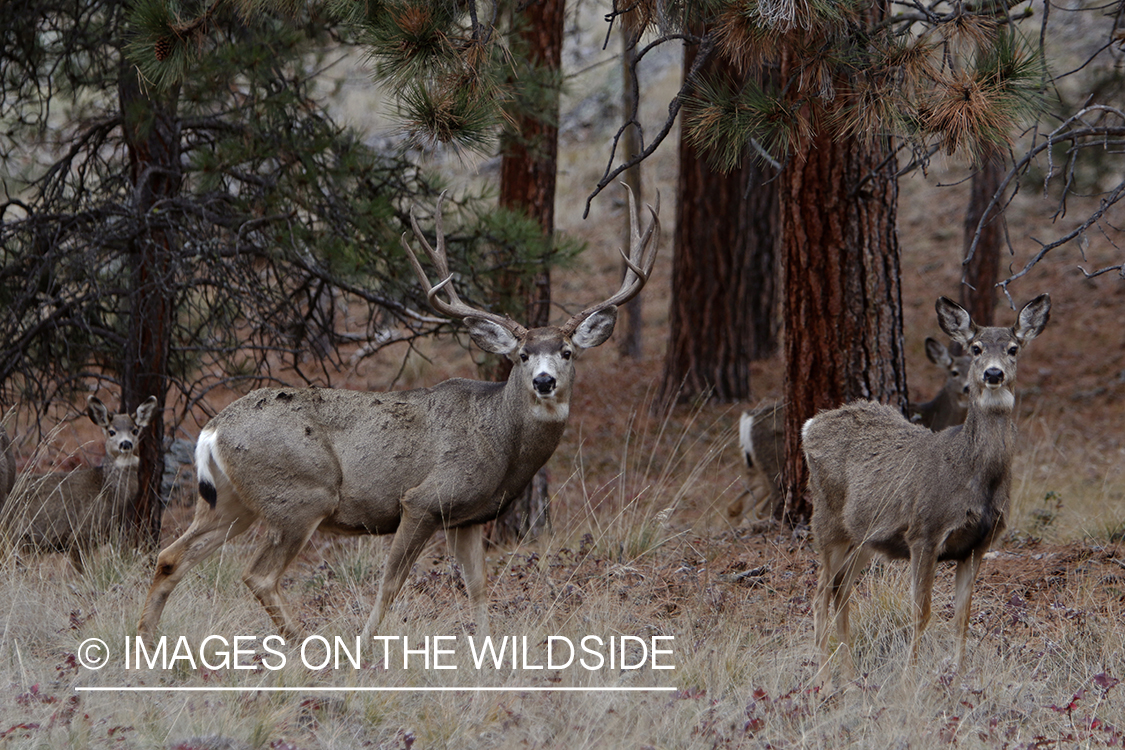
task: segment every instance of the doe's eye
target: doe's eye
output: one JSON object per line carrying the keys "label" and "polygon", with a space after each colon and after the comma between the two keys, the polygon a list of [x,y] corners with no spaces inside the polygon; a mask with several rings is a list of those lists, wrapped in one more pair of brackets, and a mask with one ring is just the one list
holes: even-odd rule
{"label": "doe's eye", "polygon": [[569,360],[572,356],[572,352],[568,349],[564,349],[561,353],[562,358],[565,360]]}
{"label": "doe's eye", "polygon": [[983,347],[979,344],[973,344],[971,348],[971,353],[975,356],[979,356],[983,351]]}

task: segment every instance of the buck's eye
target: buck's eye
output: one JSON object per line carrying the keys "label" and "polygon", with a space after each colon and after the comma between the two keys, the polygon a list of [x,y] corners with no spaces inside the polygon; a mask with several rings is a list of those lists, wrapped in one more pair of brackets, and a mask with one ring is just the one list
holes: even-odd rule
{"label": "buck's eye", "polygon": [[522,362],[527,362],[529,359],[529,355],[525,352],[521,352],[520,354],[520,358]]}
{"label": "buck's eye", "polygon": [[568,360],[572,357],[572,353],[569,349],[564,349],[561,353],[562,359]]}
{"label": "buck's eye", "polygon": [[973,344],[971,347],[971,353],[975,356],[979,356],[983,351],[983,347],[979,344]]}
{"label": "buck's eye", "polygon": [[1008,350],[1008,354],[1011,356],[1016,356],[1018,352],[1018,346],[1014,345],[1011,345]]}

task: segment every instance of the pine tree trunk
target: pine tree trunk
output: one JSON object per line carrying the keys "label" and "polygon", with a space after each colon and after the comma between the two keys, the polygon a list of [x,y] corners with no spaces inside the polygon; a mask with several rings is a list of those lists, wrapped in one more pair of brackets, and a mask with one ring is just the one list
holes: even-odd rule
{"label": "pine tree trunk", "polygon": [[[777,201],[776,183],[768,183],[758,163],[748,158],[726,174],[711,167],[706,156],[681,137],[676,229],[674,247],[670,330],[662,386],[662,400],[688,401],[706,394],[723,402],[746,400],[750,397],[750,360],[767,355],[777,345],[773,311],[776,291],[774,250]],[[713,58],[704,67],[704,75],[726,70],[733,73],[728,63]],[[694,51],[687,49],[684,61],[685,75],[694,61]]]}
{"label": "pine tree trunk", "polygon": [[[554,207],[556,187],[558,130],[558,100],[556,91],[553,110],[522,116],[518,122],[519,138],[505,139],[501,165],[500,206],[520,210],[537,219],[546,235],[554,234]],[[530,55],[530,64],[539,70],[560,71],[564,22],[564,0],[538,0],[525,9],[521,35]],[[549,526],[547,473],[544,467],[494,525],[489,536],[493,542],[511,542],[521,538],[534,537]],[[512,291],[525,299],[527,327],[540,327],[549,324],[551,296],[549,269],[542,269],[530,288]],[[503,368],[503,377],[507,376],[509,368]]]}
{"label": "pine tree trunk", "polygon": [[119,98],[130,162],[130,174],[139,226],[146,228],[133,241],[127,255],[132,268],[129,329],[122,369],[121,410],[132,411],[149,396],[155,396],[160,405],[150,422],[149,433],[139,443],[139,492],[131,507],[128,535],[141,548],[153,548],[159,543],[163,506],[160,491],[163,472],[164,442],[163,405],[167,396],[171,325],[175,309],[174,272],[174,239],[170,231],[161,225],[157,203],[178,194],[181,182],[179,136],[176,113],[177,90],[170,92],[165,100],[154,100],[142,91],[134,69],[124,66],[119,81]]}
{"label": "pine tree trunk", "polygon": [[[1006,234],[1006,221],[999,204],[992,209],[982,227],[973,256],[964,269],[964,283],[961,287],[961,303],[970,313],[974,321],[983,326],[993,326],[995,304],[997,299],[996,284],[999,279],[1001,253]],[[964,223],[964,255],[967,257],[982,216],[995,195],[1006,172],[1003,153],[993,151],[984,157],[980,170],[973,175],[971,182],[971,192]]]}
{"label": "pine tree trunk", "polygon": [[785,321],[786,457],[783,470],[783,498],[774,515],[795,523],[807,521],[812,510],[805,492],[807,472],[800,449],[800,426],[818,411],[861,398],[874,399],[904,410],[907,403],[900,282],[900,251],[895,231],[897,196],[896,166],[887,140],[869,143],[824,132],[793,154],[780,179]]}

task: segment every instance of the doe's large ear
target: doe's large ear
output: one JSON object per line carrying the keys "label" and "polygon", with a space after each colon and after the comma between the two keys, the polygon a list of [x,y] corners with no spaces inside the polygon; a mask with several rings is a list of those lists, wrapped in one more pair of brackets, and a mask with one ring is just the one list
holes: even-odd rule
{"label": "doe's large ear", "polygon": [[952,357],[946,346],[939,341],[931,337],[925,338],[925,351],[928,359],[933,363],[939,366],[948,368],[952,363]]}
{"label": "doe's large ear", "polygon": [[510,330],[490,320],[479,318],[467,317],[466,320],[472,340],[483,350],[494,354],[507,355],[515,351],[519,345],[519,341]]}
{"label": "doe's large ear", "polygon": [[971,341],[976,332],[977,328],[972,321],[969,313],[959,305],[946,297],[942,296],[937,300],[935,307],[938,317],[939,327],[955,342],[966,345]]}
{"label": "doe's large ear", "polygon": [[108,427],[110,420],[110,413],[107,407],[95,396],[88,396],[88,404],[87,413],[89,417],[94,423],[100,427]]}
{"label": "doe's large ear", "polygon": [[593,348],[602,344],[612,335],[615,326],[617,315],[617,306],[610,306],[596,311],[583,320],[576,329],[571,339],[575,346],[581,349]]}
{"label": "doe's large ear", "polygon": [[148,426],[156,411],[157,404],[157,400],[155,396],[150,396],[135,411],[134,423],[139,427],[143,428]]}
{"label": "doe's large ear", "polygon": [[1014,330],[1014,334],[1021,345],[1028,343],[1042,332],[1049,320],[1051,304],[1049,294],[1044,293],[1027,303],[1019,312],[1017,325]]}

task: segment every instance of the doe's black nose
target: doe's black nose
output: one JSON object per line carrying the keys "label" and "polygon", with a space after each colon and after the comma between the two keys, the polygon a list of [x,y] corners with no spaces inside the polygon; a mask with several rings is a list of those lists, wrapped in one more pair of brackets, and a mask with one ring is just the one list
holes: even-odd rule
{"label": "doe's black nose", "polygon": [[556,386],[556,379],[552,376],[544,374],[536,376],[533,380],[533,385],[538,393],[545,395],[554,390]]}
{"label": "doe's black nose", "polygon": [[984,373],[985,382],[990,385],[998,385],[1002,383],[1004,379],[1004,373],[1001,369],[994,367],[987,369]]}

